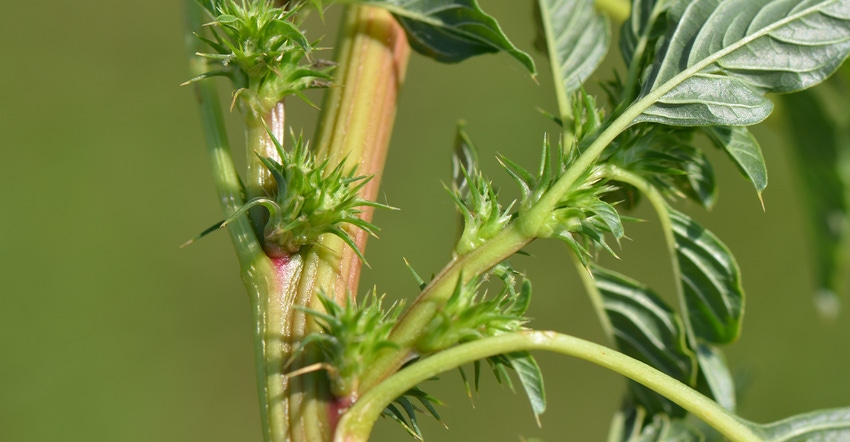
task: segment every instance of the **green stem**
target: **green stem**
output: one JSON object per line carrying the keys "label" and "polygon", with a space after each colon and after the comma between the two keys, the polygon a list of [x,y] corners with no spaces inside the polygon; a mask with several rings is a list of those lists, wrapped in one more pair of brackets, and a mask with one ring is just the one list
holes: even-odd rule
{"label": "green stem", "polygon": [[571,100],[566,91],[563,74],[559,61],[560,59],[558,52],[557,38],[551,26],[551,20],[552,14],[549,10],[549,3],[545,0],[537,1],[540,9],[545,36],[547,44],[549,59],[550,63],[561,122],[563,139],[568,140],[572,139],[572,126],[570,123],[573,117]]}
{"label": "green stem", "polygon": [[577,254],[570,251],[570,255],[579,276],[591,302],[604,333],[607,343],[611,344],[615,343],[614,329],[609,316],[605,309],[603,298],[589,269],[582,263]]}
{"label": "green stem", "polygon": [[[358,175],[373,176],[360,192],[363,199],[375,200],[394,122],[398,94],[403,82],[409,54],[409,47],[403,30],[389,13],[378,8],[354,6],[347,9],[338,47],[337,87],[331,89],[326,98],[315,141],[317,157],[326,158],[334,165],[344,162],[346,169],[356,168]],[[303,271],[297,289],[295,304],[319,311],[323,309],[315,294],[321,291],[341,304],[356,292],[362,263],[354,251],[343,241],[334,235],[326,234],[305,254]],[[325,378],[313,373],[290,379],[291,383],[289,418],[295,440],[328,440],[331,436],[328,413],[331,406]],[[320,331],[304,311],[292,311],[288,323],[301,334],[292,339],[302,339],[307,333]],[[364,251],[368,235],[359,229],[348,231],[360,250]],[[308,354],[304,352],[290,370],[312,363]],[[372,207],[360,215],[368,221],[372,214]]]}
{"label": "green stem", "polygon": [[[257,383],[263,437],[265,441],[282,440],[287,428],[273,408],[274,395],[280,370],[269,364],[269,344],[279,340],[275,337],[269,341],[269,293],[278,293],[280,288],[271,262],[266,256],[247,217],[239,217],[229,224],[228,233],[234,245],[240,264],[242,278],[249,295],[254,323],[253,337]],[[194,84],[200,111],[202,124],[207,146],[207,151],[220,204],[227,218],[237,211],[245,202],[244,192],[231,153],[216,89],[213,82],[206,80]],[[189,66],[192,77],[203,74],[207,68],[205,59],[194,55],[203,49],[200,40],[193,35],[193,31],[200,30],[203,23],[203,12],[195,1],[186,0],[187,34],[186,40],[190,55]]]}
{"label": "green stem", "polygon": [[[677,255],[676,243],[667,203],[662,194],[650,183],[640,176],[622,168],[610,164],[605,166],[603,173],[610,179],[632,185],[645,196],[657,213],[668,251],[668,255],[671,259],[671,264],[674,276],[681,274],[679,261]],[[682,318],[687,331],[688,343],[690,348],[697,349],[698,345],[692,326],[686,303],[682,278],[676,277],[676,285]]]}
{"label": "green stem", "polygon": [[375,362],[361,380],[361,391],[366,391],[376,385],[399,368],[409,356],[416,342],[438,310],[450,297],[460,277],[466,282],[480,275],[518,251],[534,239],[523,234],[512,224],[501,231],[498,235],[467,254],[459,256],[451,262],[429,283],[399,320],[390,337],[399,349],[388,349]]}
{"label": "green stem", "polygon": [[398,369],[408,357],[416,341],[437,310],[450,296],[460,275],[467,281],[478,276],[521,249],[537,237],[540,229],[547,221],[551,213],[562,198],[573,186],[595,163],[601,153],[619,134],[631,125],[634,119],[655,100],[645,98],[630,106],[601,133],[570,166],[542,198],[529,209],[520,213],[519,217],[494,237],[486,241],[474,250],[453,260],[431,281],[399,320],[390,338],[397,345],[398,349],[387,349],[361,381],[364,392]]}
{"label": "green stem", "polygon": [[746,423],[710,399],[677,380],[646,364],[607,347],[574,337],[547,331],[522,331],[479,340],[459,345],[421,360],[401,370],[362,396],[341,420],[334,438],[334,442],[356,442],[368,440],[373,424],[387,405],[411,388],[441,373],[474,361],[497,355],[520,351],[544,350],[576,357],[593,363],[621,374],[661,394],[704,421],[729,439],[735,441],[757,441],[761,440]]}

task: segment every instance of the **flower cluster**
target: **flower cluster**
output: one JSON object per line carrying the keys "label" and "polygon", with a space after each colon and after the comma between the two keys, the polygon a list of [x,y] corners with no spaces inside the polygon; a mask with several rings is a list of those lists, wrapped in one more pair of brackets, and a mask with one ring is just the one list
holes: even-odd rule
{"label": "flower cluster", "polygon": [[336,398],[356,397],[358,393],[359,381],[362,374],[372,365],[380,350],[395,345],[389,341],[389,335],[400,311],[400,304],[394,304],[385,311],[382,307],[382,299],[374,291],[363,305],[357,306],[350,295],[343,306],[339,305],[332,299],[320,294],[319,299],[325,311],[304,310],[315,318],[323,333],[312,333],[301,342],[301,349],[313,346],[319,349],[331,380],[331,391]]}
{"label": "flower cluster", "polygon": [[293,148],[288,151],[269,133],[281,158],[280,162],[266,157],[260,157],[276,182],[277,188],[275,199],[260,197],[251,200],[230,218],[238,216],[254,206],[260,205],[269,209],[269,219],[264,230],[265,243],[268,252],[273,255],[278,253],[289,254],[298,252],[303,246],[315,243],[320,235],[329,233],[338,237],[355,250],[362,261],[363,256],[344,225],[348,224],[374,235],[379,228],[360,217],[363,207],[392,208],[386,205],[364,199],[358,193],[371,177],[356,176],[354,170],[345,173],[342,162],[331,169],[327,159],[319,162],[302,138],[293,138]]}
{"label": "flower cluster", "polygon": [[457,255],[462,255],[474,249],[480,244],[496,235],[512,218],[510,214],[512,204],[503,210],[498,200],[498,193],[490,182],[479,169],[476,149],[461,125],[458,129],[455,142],[453,161],[453,180],[452,187],[449,192],[457,207],[462,219],[462,230],[453,252]]}
{"label": "flower cluster", "polygon": [[495,267],[491,273],[504,283],[498,296],[490,297],[481,288],[484,278],[477,278],[466,283],[458,282],[453,293],[436,314],[417,343],[417,350],[423,354],[430,354],[461,343],[509,332],[521,330],[527,321],[524,315],[529,305],[531,296],[531,283],[524,278],[517,291],[516,280],[519,273],[503,263]]}
{"label": "flower cluster", "polygon": [[186,83],[217,76],[229,77],[233,82],[236,90],[234,98],[246,115],[263,115],[287,95],[294,94],[304,98],[302,91],[307,89],[328,86],[330,79],[327,63],[319,61],[310,61],[310,55],[314,50],[314,43],[309,42],[298,26],[298,19],[302,4],[298,3],[288,9],[274,7],[270,0],[197,0],[213,19],[207,26],[211,29],[210,38],[197,35],[215,51],[212,53],[198,53],[216,67]]}

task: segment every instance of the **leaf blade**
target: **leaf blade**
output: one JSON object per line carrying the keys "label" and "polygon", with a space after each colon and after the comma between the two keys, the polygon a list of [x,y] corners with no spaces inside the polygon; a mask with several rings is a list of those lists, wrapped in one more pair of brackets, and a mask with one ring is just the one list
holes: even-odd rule
{"label": "leaf blade", "polygon": [[564,93],[566,99],[583,84],[597,68],[607,53],[611,38],[610,21],[596,11],[592,0],[541,0],[537,3],[540,10],[540,17],[544,28],[554,75],[564,88],[558,93]]}
{"label": "leaf blade", "polygon": [[538,425],[540,425],[540,420],[539,416],[546,410],[546,398],[543,380],[542,373],[536,361],[529,352],[517,352],[506,355],[510,361],[511,366],[516,372],[530,403]]}
{"label": "leaf blade", "polygon": [[705,382],[709,395],[722,406],[731,412],[735,412],[736,406],[736,392],[734,380],[723,355],[719,349],[706,345],[699,345],[696,353],[699,366],[699,373],[701,377]]}
{"label": "leaf blade", "polygon": [[731,252],[715,235],[682,213],[668,207],[668,213],[674,236],[680,294],[684,300],[691,330],[696,340],[717,344],[732,343],[739,335],[744,309],[744,292],[741,285],[740,270]]}
{"label": "leaf blade", "polygon": [[763,432],[765,441],[776,442],[824,442],[850,439],[850,407],[816,411],[795,416],[767,425],[759,426]]}
{"label": "leaf blade", "polygon": [[850,0],[696,0],[691,2],[678,2],[671,8],[670,15],[678,24],[669,35],[656,60],[656,65],[640,96],[649,100],[648,106],[635,122],[647,121],[675,125],[751,125],[763,120],[772,110],[772,103],[762,95],[766,92],[789,92],[802,90],[820,82],[835,71],[850,52]]}
{"label": "leaf blade", "polygon": [[703,129],[703,130],[715,146],[724,150],[740,170],[754,186],[760,199],[768,183],[768,177],[766,165],[758,142],[746,127],[740,126],[710,126]]}
{"label": "leaf blade", "polygon": [[451,63],[459,62],[475,55],[498,52],[506,52],[522,64],[532,75],[536,75],[536,68],[531,57],[513,45],[503,32],[495,19],[480,8],[475,0],[356,0],[356,2],[386,9],[393,13],[406,32],[411,46],[418,52],[442,62]]}

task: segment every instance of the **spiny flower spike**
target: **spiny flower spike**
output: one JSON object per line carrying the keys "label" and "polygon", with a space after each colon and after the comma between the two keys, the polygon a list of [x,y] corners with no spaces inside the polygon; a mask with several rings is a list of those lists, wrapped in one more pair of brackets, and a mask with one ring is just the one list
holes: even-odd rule
{"label": "spiny flower spike", "polygon": [[346,224],[362,230],[375,237],[379,228],[360,217],[364,207],[371,207],[397,210],[391,206],[363,199],[359,193],[372,177],[355,175],[355,169],[345,173],[342,162],[331,169],[329,160],[317,161],[314,154],[302,137],[293,137],[292,151],[286,151],[275,137],[268,133],[275,145],[281,161],[266,157],[259,157],[277,183],[276,197],[260,197],[250,200],[226,220],[209,228],[188,242],[184,246],[228,224],[257,206],[266,207],[270,216],[264,230],[265,249],[270,256],[279,256],[296,253],[303,247],[317,243],[319,236],[326,233],[337,236],[353,249],[361,260],[369,266],[347,229]]}
{"label": "spiny flower spike", "polygon": [[[292,94],[297,95],[312,105],[303,94],[302,90],[329,86],[331,78],[328,74],[330,67],[322,61],[310,61],[310,54],[315,50],[315,43],[310,43],[299,28],[298,18],[303,2],[297,2],[286,9],[274,7],[270,0],[196,0],[214,20],[206,25],[211,29],[211,39],[198,35],[214,52],[197,54],[217,66],[209,71],[184,83],[185,84],[216,76],[223,76],[231,79],[235,87],[234,100],[246,114],[263,115],[285,96]],[[306,57],[307,63],[301,63]]]}
{"label": "spiny flower spike", "polygon": [[515,290],[516,277],[522,275],[503,263],[498,265],[489,273],[498,277],[503,282],[503,288],[497,296],[489,296],[481,288],[486,276],[477,278],[465,283],[459,278],[452,295],[437,313],[416,345],[418,351],[425,355],[434,353],[457,344],[504,333],[522,330],[524,324],[529,321],[524,315],[530,302],[531,290],[530,282],[523,279],[520,290]]}
{"label": "spiny flower spike", "polygon": [[462,255],[469,252],[485,241],[495,236],[512,219],[511,212],[513,203],[503,210],[498,200],[498,192],[479,169],[476,149],[460,124],[458,127],[453,158],[453,182],[451,190],[447,188],[459,211],[462,219],[462,230],[453,252],[457,255]]}
{"label": "spiny flower spike", "polygon": [[396,347],[389,339],[389,335],[401,310],[401,303],[393,303],[386,311],[382,306],[384,296],[378,296],[374,288],[362,305],[356,305],[352,296],[347,296],[345,305],[340,305],[320,292],[319,299],[325,312],[297,307],[315,318],[321,329],[322,333],[311,333],[301,343],[299,351],[314,345],[322,355],[322,367],[327,369],[331,379],[331,391],[336,398],[356,397],[359,393],[359,379],[370,367],[382,349]]}
{"label": "spiny flower spike", "polygon": [[[542,238],[551,237],[560,239],[568,244],[586,267],[591,253],[587,246],[597,247],[607,251],[616,257],[615,253],[605,240],[605,234],[611,234],[617,241],[625,235],[621,218],[613,205],[602,199],[616,188],[607,184],[600,173],[600,165],[588,169],[562,197],[550,214],[548,219],[539,229],[537,236]],[[548,137],[544,137],[540,166],[536,176],[507,158],[500,156],[499,161],[508,173],[518,184],[522,193],[520,208],[521,214],[535,205],[569,167],[576,157],[577,150],[575,144],[565,151],[563,144],[556,151],[554,165],[550,158],[550,145]]]}
{"label": "spiny flower spike", "polygon": [[270,218],[264,232],[267,248],[275,246],[283,253],[295,253],[304,245],[314,244],[322,233],[330,233],[340,238],[353,249],[365,264],[365,259],[344,225],[348,224],[375,236],[379,228],[360,217],[364,207],[395,209],[390,206],[361,198],[359,192],[372,177],[356,176],[354,169],[345,173],[342,162],[329,170],[329,159],[318,162],[302,137],[293,137],[293,147],[291,151],[284,150],[281,144],[269,133],[281,158],[281,164],[272,158],[260,157],[278,184],[274,207],[270,209]]}

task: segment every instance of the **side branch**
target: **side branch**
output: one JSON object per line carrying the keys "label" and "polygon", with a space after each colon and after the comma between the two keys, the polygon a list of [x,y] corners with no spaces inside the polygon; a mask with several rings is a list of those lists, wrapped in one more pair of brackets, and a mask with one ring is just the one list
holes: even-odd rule
{"label": "side branch", "polygon": [[334,442],[359,442],[368,440],[373,425],[384,408],[407,390],[432,377],[465,364],[496,355],[520,351],[544,350],[576,357],[594,363],[623,375],[655,391],[673,401],[704,421],[733,441],[757,441],[761,440],[747,424],[710,399],[675,379],[646,364],[607,347],[574,337],[549,331],[522,331],[479,340],[460,345],[428,357],[401,370],[362,396],[341,420],[334,438]]}

